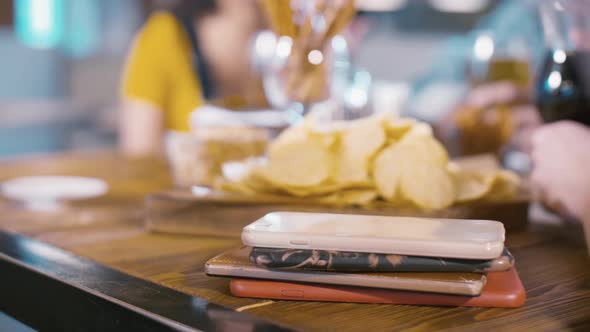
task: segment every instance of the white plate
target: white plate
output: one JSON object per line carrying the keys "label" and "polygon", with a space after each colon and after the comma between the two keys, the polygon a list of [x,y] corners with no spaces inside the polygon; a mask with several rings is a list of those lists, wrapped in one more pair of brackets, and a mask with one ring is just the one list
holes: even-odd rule
{"label": "white plate", "polygon": [[28,202],[54,202],[66,200],[76,200],[94,198],[105,194],[108,190],[108,186],[105,181],[99,179],[93,178],[70,176],[30,176],[11,179],[1,184],[0,189],[3,196],[9,199]]}

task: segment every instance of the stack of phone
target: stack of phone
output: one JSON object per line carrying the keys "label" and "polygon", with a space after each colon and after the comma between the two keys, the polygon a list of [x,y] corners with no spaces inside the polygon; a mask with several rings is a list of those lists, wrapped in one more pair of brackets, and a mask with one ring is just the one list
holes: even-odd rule
{"label": "stack of phone", "polygon": [[306,213],[276,212],[267,215],[244,228],[242,235],[244,247],[213,258],[206,263],[206,272],[210,275],[234,277],[229,284],[232,295],[243,297],[290,300],[427,305],[495,307],[518,307],[523,305],[526,297],[524,288],[514,267],[514,258],[504,246],[504,228],[502,223],[495,221],[372,216]]}

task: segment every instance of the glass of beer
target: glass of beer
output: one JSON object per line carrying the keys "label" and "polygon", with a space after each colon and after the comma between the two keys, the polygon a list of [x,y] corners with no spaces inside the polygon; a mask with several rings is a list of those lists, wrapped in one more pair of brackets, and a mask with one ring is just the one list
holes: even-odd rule
{"label": "glass of beer", "polygon": [[[474,40],[471,59],[467,67],[467,77],[472,89],[483,91],[486,86],[490,86],[495,83],[508,82],[518,90],[522,90],[524,96],[531,83],[531,77],[528,52],[525,41],[517,37],[507,38],[499,41],[492,33],[484,31],[476,34]],[[500,104],[489,104],[484,101],[472,104],[468,103],[465,109],[459,110],[457,117],[457,121],[461,136],[460,146],[462,154],[467,155],[486,153],[493,153],[500,156],[505,145],[509,142],[515,128],[511,110],[517,106],[518,99]]]}

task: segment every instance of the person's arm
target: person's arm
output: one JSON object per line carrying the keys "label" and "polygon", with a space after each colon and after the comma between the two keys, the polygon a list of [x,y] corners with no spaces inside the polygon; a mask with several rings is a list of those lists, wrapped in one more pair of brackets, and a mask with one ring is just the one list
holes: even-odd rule
{"label": "person's arm", "polygon": [[169,83],[166,76],[165,59],[162,58],[163,50],[169,42],[171,26],[175,25],[173,16],[165,12],[153,14],[137,36],[129,54],[122,79],[122,94],[120,107],[119,140],[120,151],[124,154],[134,156],[148,155],[162,153],[162,137],[165,125],[165,115],[167,103],[167,87]]}
{"label": "person's arm", "polygon": [[164,119],[164,114],[162,110],[149,103],[135,99],[125,98],[121,104],[119,123],[119,149],[124,155],[133,156],[142,156],[147,155],[162,154],[163,145]]}
{"label": "person's arm", "polygon": [[536,193],[546,205],[566,216],[580,221],[583,225],[587,244],[590,252],[590,172],[587,171],[590,164],[590,128],[575,122],[567,121],[562,121],[556,123],[545,125],[535,131],[532,138],[532,157],[534,165],[531,180]]}

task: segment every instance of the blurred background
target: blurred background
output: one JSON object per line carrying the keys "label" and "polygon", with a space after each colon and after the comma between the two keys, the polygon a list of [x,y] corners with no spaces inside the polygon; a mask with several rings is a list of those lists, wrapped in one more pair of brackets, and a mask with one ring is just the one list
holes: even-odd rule
{"label": "blurred background", "polygon": [[[113,147],[116,143],[117,112],[121,71],[134,36],[152,10],[173,1],[128,0],[0,0],[0,158],[33,153],[45,153],[76,149],[92,149]],[[458,55],[470,52],[455,40],[473,29],[481,18],[492,11],[502,1],[478,0],[364,0],[360,7],[363,34],[352,56],[355,67],[367,69],[376,84],[402,94],[407,93],[408,82],[414,82],[427,72],[432,73],[432,65],[436,63],[436,72],[445,72],[445,62],[452,63],[453,51]]]}

